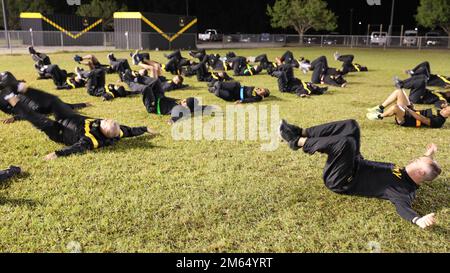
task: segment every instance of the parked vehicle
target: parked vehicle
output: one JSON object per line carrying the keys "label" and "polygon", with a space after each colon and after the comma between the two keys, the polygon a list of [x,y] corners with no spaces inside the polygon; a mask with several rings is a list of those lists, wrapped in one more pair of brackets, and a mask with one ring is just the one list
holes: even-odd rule
{"label": "parked vehicle", "polygon": [[199,40],[206,41],[217,41],[221,40],[221,38],[216,29],[208,29],[204,32],[206,33],[200,33],[199,36]]}
{"label": "parked vehicle", "polygon": [[437,32],[429,32],[425,34],[425,40],[426,46],[437,46],[441,44],[440,38],[437,38],[441,36],[441,34]]}
{"label": "parked vehicle", "polygon": [[417,45],[418,37],[418,32],[415,30],[408,30],[404,32],[404,34],[403,43],[407,46],[412,46]]}
{"label": "parked vehicle", "polygon": [[327,35],[325,37],[324,35],[323,41],[323,45],[336,45],[337,43],[337,38],[335,36]]}
{"label": "parked vehicle", "polygon": [[262,33],[260,37],[260,41],[263,42],[270,42],[271,40],[271,35],[268,33]]}
{"label": "parked vehicle", "polygon": [[372,32],[370,41],[372,45],[373,44],[378,44],[380,46],[386,45],[387,41],[387,32]]}

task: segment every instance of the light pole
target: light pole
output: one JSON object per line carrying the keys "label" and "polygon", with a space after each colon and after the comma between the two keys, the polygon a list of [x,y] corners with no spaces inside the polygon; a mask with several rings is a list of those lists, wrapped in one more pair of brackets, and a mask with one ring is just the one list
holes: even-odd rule
{"label": "light pole", "polygon": [[186,16],[189,16],[189,0],[186,0]]}
{"label": "light pole", "polygon": [[2,0],[3,19],[4,23],[5,37],[5,38],[7,41],[8,48],[10,48],[10,41],[8,33],[7,21],[5,5],[4,0]]}
{"label": "light pole", "polygon": [[390,21],[389,29],[388,33],[389,32],[388,36],[392,36],[393,21],[394,19],[395,4],[395,0],[392,0],[391,16]]}

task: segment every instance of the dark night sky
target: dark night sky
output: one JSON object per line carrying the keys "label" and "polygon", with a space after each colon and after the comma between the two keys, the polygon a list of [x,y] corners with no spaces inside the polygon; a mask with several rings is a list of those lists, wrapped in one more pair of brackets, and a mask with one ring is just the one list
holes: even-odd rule
{"label": "dark night sky", "polygon": [[[199,21],[199,31],[203,31],[207,28],[215,28],[224,33],[261,33],[265,32],[274,33],[279,33],[294,32],[290,30],[271,29],[269,18],[266,14],[266,8],[268,4],[272,5],[276,0],[189,0],[189,13],[198,17]],[[369,6],[366,0],[327,0],[329,8],[333,10],[339,17],[337,31],[341,34],[350,34],[350,10],[353,9],[353,34],[366,34],[368,24],[384,24],[387,31],[390,19],[392,0],[381,0],[381,6]],[[167,0],[163,1],[159,0],[117,0],[120,2],[127,3],[129,11],[143,11],[182,14],[186,14],[186,0]],[[393,29],[399,32],[401,24],[405,25],[405,29],[412,29],[417,26],[413,15],[416,13],[419,0],[395,0],[396,5],[395,10],[394,25],[399,26]],[[49,0],[49,2],[54,2],[57,0]],[[361,21],[361,26],[357,23]],[[65,10],[67,13],[67,6]]]}

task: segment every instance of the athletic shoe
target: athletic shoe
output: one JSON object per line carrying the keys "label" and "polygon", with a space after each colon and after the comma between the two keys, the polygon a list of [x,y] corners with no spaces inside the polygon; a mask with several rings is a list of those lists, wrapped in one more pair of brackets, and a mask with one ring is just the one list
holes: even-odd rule
{"label": "athletic shoe", "polygon": [[287,123],[286,120],[283,119],[280,124],[279,131],[280,135],[284,141],[289,142],[301,136],[302,132],[302,128],[298,127],[298,126]]}
{"label": "athletic shoe", "polygon": [[288,142],[289,147],[293,150],[297,150],[301,148],[298,144],[298,140],[301,138],[302,130],[300,127],[290,124],[289,124],[284,120],[282,120],[279,129],[279,133],[281,137],[284,141]]}
{"label": "athletic shoe", "polygon": [[134,76],[133,78],[132,71],[128,69],[122,74],[122,76],[123,82],[128,83],[133,82],[134,80]]}
{"label": "athletic shoe", "polygon": [[400,80],[398,76],[395,76],[393,80],[394,82],[395,87],[399,89],[402,89],[403,87],[402,81]]}
{"label": "athletic shoe", "polygon": [[107,56],[107,58],[111,61],[115,61],[116,59],[113,53],[109,53]]}
{"label": "athletic shoe", "polygon": [[340,56],[339,52],[335,52],[334,55],[334,59],[337,61],[341,55]]}
{"label": "athletic shoe", "polygon": [[74,56],[74,61],[78,63],[80,63],[83,59],[81,56],[77,55]]}
{"label": "athletic shoe", "polygon": [[82,79],[83,78],[81,74],[82,74],[83,71],[84,73],[84,69],[80,68],[81,67],[76,67],[75,70],[75,72],[78,78]]}
{"label": "athletic shoe", "polygon": [[36,54],[37,53],[33,47],[31,46],[29,46],[28,49],[29,53],[32,55]]}
{"label": "athletic shoe", "polygon": [[410,76],[411,76],[415,73],[411,70],[406,70],[405,73]]}
{"label": "athletic shoe", "polygon": [[307,74],[307,73],[310,69],[311,68],[311,64],[309,62],[303,61],[299,63],[301,71],[305,74]]}
{"label": "athletic shoe", "polygon": [[131,59],[132,57],[132,62],[134,65],[138,65],[142,60],[142,59],[139,53],[139,50],[137,50],[133,53],[130,53]]}
{"label": "athletic shoe", "polygon": [[380,113],[374,112],[369,112],[371,113],[367,113],[366,116],[369,120],[380,120],[382,119]]}
{"label": "athletic shoe", "polygon": [[367,111],[371,113],[376,113],[380,114],[384,112],[379,106],[374,106],[376,107],[368,108]]}
{"label": "athletic shoe", "polygon": [[8,170],[8,171],[14,175],[17,175],[21,173],[21,168],[16,166],[10,166]]}

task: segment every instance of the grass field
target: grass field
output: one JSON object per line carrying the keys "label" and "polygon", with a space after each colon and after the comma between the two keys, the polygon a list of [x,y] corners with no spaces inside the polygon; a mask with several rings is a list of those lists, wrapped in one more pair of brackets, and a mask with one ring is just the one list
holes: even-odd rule
{"label": "grass field", "polygon": [[[149,125],[160,131],[162,136],[151,140],[146,136],[123,141],[116,146],[81,155],[45,162],[42,157],[62,146],[52,142],[26,122],[18,122],[11,125],[0,124],[0,167],[5,168],[11,164],[22,166],[27,173],[0,188],[0,252],[68,252],[67,244],[72,241],[78,242],[86,252],[370,252],[372,244],[379,244],[382,252],[450,252],[450,246],[450,165],[449,124],[440,130],[399,128],[390,120],[374,122],[365,119],[366,108],[381,102],[393,89],[392,79],[395,74],[405,78],[403,71],[424,60],[430,61],[434,72],[450,76],[450,51],[385,50],[369,49],[341,49],[342,53],[356,54],[356,62],[369,66],[371,72],[348,75],[349,88],[335,89],[323,96],[306,99],[278,92],[275,79],[265,75],[238,79],[245,84],[270,87],[273,97],[261,103],[280,105],[281,117],[303,126],[350,118],[358,120],[362,129],[362,152],[367,159],[392,162],[403,165],[423,153],[426,143],[435,142],[439,147],[437,158],[444,171],[438,180],[419,189],[414,207],[421,214],[437,212],[438,226],[425,231],[401,219],[388,201],[336,195],[326,189],[321,178],[325,155],[308,156],[300,152],[292,152],[284,145],[272,152],[262,152],[257,141],[173,141],[166,117],[146,114],[140,97],[104,102],[88,95],[83,88],[72,91],[56,91],[51,81],[37,81],[31,58],[27,55],[0,56],[0,71],[9,70],[33,86],[58,95],[67,102],[91,102],[95,106],[82,110],[87,116],[112,118],[131,126]],[[173,97],[199,96],[206,103],[224,107],[226,103],[208,93],[204,85],[192,78],[186,80],[191,89],[169,93]],[[327,55],[331,66],[340,66],[332,59],[333,48],[293,49],[294,54],[312,59],[320,55]],[[72,71],[75,66],[71,53],[51,54],[52,62]],[[252,56],[265,52],[271,59],[282,54],[285,49],[236,50],[239,55]],[[151,52],[153,59],[164,61],[163,52]],[[106,52],[95,53],[106,64]],[[107,75],[109,83],[117,80],[117,75]],[[306,80],[311,78],[296,71],[297,76]],[[116,57],[127,57],[127,52],[117,52]],[[0,119],[8,117],[0,113]]]}

